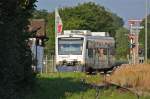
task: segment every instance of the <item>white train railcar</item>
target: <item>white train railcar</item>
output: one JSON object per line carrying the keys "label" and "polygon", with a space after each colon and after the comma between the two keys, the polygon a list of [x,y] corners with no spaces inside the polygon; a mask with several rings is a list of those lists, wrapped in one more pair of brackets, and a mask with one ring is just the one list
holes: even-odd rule
{"label": "white train railcar", "polygon": [[91,32],[87,30],[68,30],[63,32],[65,33],[62,35],[57,36],[55,49],[56,48],[55,52],[56,56],[56,65],[59,66],[67,65],[68,66],[82,66],[85,68],[101,69],[105,68],[109,68],[113,62],[113,53],[115,41],[114,40],[112,37],[108,37],[108,34],[104,32]]}
{"label": "white train railcar", "polygon": [[69,31],[64,31],[64,34],[62,35],[57,36],[56,43],[56,48],[55,52],[56,56],[56,64],[57,66],[68,65],[85,65],[86,47],[86,40],[87,42],[86,38],[88,34],[89,36],[91,32],[86,30],[81,30],[83,31],[77,30],[79,31],[75,30],[70,31],[68,30]]}

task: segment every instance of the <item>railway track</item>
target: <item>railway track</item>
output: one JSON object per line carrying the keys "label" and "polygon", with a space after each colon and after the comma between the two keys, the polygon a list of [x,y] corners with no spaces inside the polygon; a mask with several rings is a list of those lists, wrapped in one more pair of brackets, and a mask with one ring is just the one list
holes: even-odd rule
{"label": "railway track", "polygon": [[[103,74],[103,83],[96,84],[90,83],[86,83],[88,82],[84,79],[81,79],[82,85],[81,85],[83,89],[85,85],[88,87],[92,88],[96,90],[95,99],[99,99],[100,95],[100,90],[104,89],[108,89],[112,87],[115,87],[117,91],[118,90],[122,92],[129,92],[135,95],[136,97],[136,99],[140,99],[140,96],[135,92],[125,87],[123,87],[119,85],[109,82],[106,81],[106,76],[110,76],[113,72],[121,66],[121,64],[119,65],[114,66],[111,68],[99,70],[95,71],[97,70],[87,73],[86,71],[86,74],[90,75],[97,74],[98,71],[102,76]],[[64,71],[78,71],[76,70],[82,71],[83,69],[81,68],[79,69],[80,66],[72,68],[69,66],[69,68],[70,69],[64,69]],[[64,66],[65,68],[68,67],[68,66]]]}
{"label": "railway track", "polygon": [[96,90],[96,92],[95,99],[99,99],[100,94],[100,90],[104,89],[108,89],[112,87],[114,88],[115,86],[116,89],[121,91],[122,92],[129,92],[136,96],[136,99],[140,99],[140,95],[137,93],[128,88],[124,87],[114,83],[108,82],[106,80],[106,76],[108,76],[109,74],[109,76],[117,69],[121,66],[120,64],[120,66],[116,66],[110,69],[103,71],[105,72],[100,72],[101,75],[103,75],[103,83],[96,84],[90,83],[86,83],[86,80],[84,79],[81,80],[83,84],[87,85],[87,86]]}
{"label": "railway track", "polygon": [[91,83],[87,83],[85,79],[81,79],[82,84],[82,88],[84,86],[95,89],[96,90],[95,99],[99,99],[100,95],[100,90],[112,88],[112,87],[121,92],[129,92],[136,96],[136,99],[140,99],[140,95],[137,95],[139,94],[135,92],[128,88],[124,87],[121,86],[116,84],[112,83],[106,81],[105,78],[104,79],[103,83],[95,84]]}

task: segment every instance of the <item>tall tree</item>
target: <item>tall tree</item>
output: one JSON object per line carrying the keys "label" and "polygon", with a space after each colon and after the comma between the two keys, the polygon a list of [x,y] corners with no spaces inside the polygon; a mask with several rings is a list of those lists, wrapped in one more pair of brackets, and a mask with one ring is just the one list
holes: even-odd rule
{"label": "tall tree", "polygon": [[32,18],[35,19],[45,19],[46,23],[47,22],[49,17],[48,16],[48,11],[43,9],[41,10],[33,10],[35,11],[31,14],[33,15]]}
{"label": "tall tree", "polygon": [[111,36],[115,36],[115,32],[119,27],[123,26],[123,22],[122,18],[119,17],[115,14],[107,10],[102,6],[96,4],[92,2],[88,2],[90,3],[79,4],[78,6],[72,8],[68,8],[60,9],[60,14],[61,14],[64,25],[64,29],[82,29],[94,31],[101,31],[110,32]]}
{"label": "tall tree", "polygon": [[25,89],[29,88],[32,85],[33,81],[33,74],[31,68],[32,59],[31,54],[30,48],[28,46],[28,39],[30,36],[29,32],[28,34],[27,31],[27,25],[29,24],[28,20],[31,16],[34,9],[36,0],[1,0],[0,3],[0,50],[0,56],[1,54],[0,61],[0,98],[7,99],[20,99],[24,98],[20,96],[24,95]]}

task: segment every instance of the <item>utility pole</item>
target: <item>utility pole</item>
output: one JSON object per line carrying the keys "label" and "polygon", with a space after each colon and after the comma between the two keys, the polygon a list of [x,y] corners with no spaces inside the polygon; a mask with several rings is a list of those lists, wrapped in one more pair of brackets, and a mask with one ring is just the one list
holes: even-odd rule
{"label": "utility pole", "polygon": [[145,9],[146,13],[145,11],[145,61],[147,64],[147,19],[148,7],[148,0],[146,0],[145,5],[146,6]]}

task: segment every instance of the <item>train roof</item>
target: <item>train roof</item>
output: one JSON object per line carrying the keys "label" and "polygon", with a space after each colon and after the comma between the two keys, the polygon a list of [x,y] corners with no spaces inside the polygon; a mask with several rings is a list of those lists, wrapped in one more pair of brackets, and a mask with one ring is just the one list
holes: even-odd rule
{"label": "train roof", "polygon": [[113,37],[103,36],[88,36],[87,39],[89,48],[109,48],[114,47],[115,43],[115,41]]}
{"label": "train roof", "polygon": [[102,40],[114,40],[114,38],[113,37],[105,36],[87,36],[87,39],[90,40],[99,40],[97,39]]}
{"label": "train roof", "polygon": [[67,35],[61,35],[57,36],[58,38],[67,37],[84,37],[88,40],[93,41],[97,40],[96,41],[108,40],[112,42],[116,42],[115,41],[113,37],[105,36],[92,36],[78,35],[71,35],[73,36]]}

